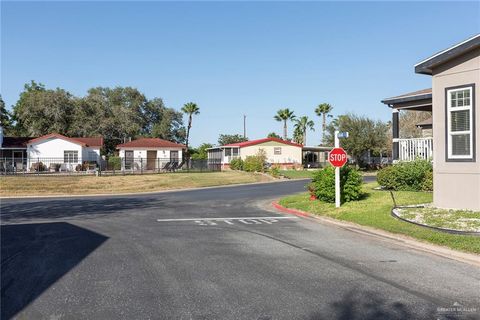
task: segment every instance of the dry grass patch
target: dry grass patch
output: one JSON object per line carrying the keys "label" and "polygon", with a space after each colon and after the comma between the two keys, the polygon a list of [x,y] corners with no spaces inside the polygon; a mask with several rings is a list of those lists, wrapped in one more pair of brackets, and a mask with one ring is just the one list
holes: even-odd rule
{"label": "dry grass patch", "polygon": [[272,179],[264,175],[235,171],[227,171],[225,172],[185,173],[176,173],[141,175],[111,176],[94,177],[96,176],[35,176],[31,177],[15,176],[6,176],[0,178],[0,196],[28,196],[102,194],[146,192],[177,189],[214,186],[269,181]]}

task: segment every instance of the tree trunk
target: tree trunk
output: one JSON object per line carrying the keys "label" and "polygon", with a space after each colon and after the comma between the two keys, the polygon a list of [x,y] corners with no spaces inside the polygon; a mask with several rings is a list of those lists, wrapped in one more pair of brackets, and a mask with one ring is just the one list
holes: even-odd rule
{"label": "tree trunk", "polygon": [[191,126],[192,120],[192,116],[190,113],[189,120],[187,129],[186,140],[186,159],[188,162],[189,158],[189,137]]}
{"label": "tree trunk", "polygon": [[326,124],[326,113],[323,113],[323,117],[322,130],[322,145],[325,144],[325,140]]}
{"label": "tree trunk", "polygon": [[303,143],[302,143],[305,147],[306,143],[306,129],[304,129],[303,132],[303,138],[302,136]]}
{"label": "tree trunk", "polygon": [[284,120],[284,132],[283,134],[284,140],[287,140],[287,120]]}

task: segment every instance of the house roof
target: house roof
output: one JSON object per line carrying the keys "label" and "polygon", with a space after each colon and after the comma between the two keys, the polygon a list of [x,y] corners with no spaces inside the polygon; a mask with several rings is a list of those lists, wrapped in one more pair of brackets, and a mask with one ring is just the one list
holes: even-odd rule
{"label": "house roof", "polygon": [[433,125],[433,119],[434,118],[430,117],[429,118],[422,121],[416,124],[417,127],[428,127]]}
{"label": "house roof", "polygon": [[431,99],[432,97],[432,90],[433,89],[429,88],[428,89],[424,89],[412,92],[407,93],[397,96],[389,98],[387,98],[381,101],[382,103],[390,105],[395,104],[406,102],[410,102],[420,100]]}
{"label": "house roof", "polygon": [[158,138],[141,138],[132,141],[117,145],[117,149],[124,148],[186,148],[186,146],[185,145]]}
{"label": "house roof", "polygon": [[426,59],[418,63],[414,67],[416,73],[423,74],[432,75],[432,69],[437,66],[445,63],[453,59],[470,51],[480,47],[480,34],[476,34],[476,35],[464,41],[446,49],[441,51]]}
{"label": "house roof", "polygon": [[31,137],[10,137],[4,136],[1,148],[11,148],[26,149],[28,141],[32,139]]}
{"label": "house roof", "polygon": [[302,147],[302,145],[289,141],[284,140],[277,138],[272,138],[274,137],[270,138],[267,138],[254,140],[243,142],[229,144],[222,146],[225,147],[229,147],[231,146],[240,147],[240,148],[259,144],[267,142],[276,142],[288,145],[290,145],[298,147]]}
{"label": "house roof", "polygon": [[31,144],[34,143],[48,139],[55,138],[62,139],[73,143],[78,144],[84,147],[102,147],[103,145],[103,138],[101,137],[67,137],[63,135],[55,133],[51,133],[53,134],[49,134],[36,138],[30,139],[27,144]]}

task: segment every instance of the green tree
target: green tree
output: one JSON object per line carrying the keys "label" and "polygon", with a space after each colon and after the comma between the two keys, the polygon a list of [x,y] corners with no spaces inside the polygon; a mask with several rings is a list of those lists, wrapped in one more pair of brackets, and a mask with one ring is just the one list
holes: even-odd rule
{"label": "green tree", "polygon": [[266,136],[269,138],[274,138],[281,139],[281,138],[277,133],[273,132],[270,133]]}
{"label": "green tree", "polygon": [[213,145],[209,143],[202,143],[196,150],[195,148],[193,153],[192,151],[191,158],[191,159],[196,160],[204,160],[208,159],[208,153],[207,149],[213,147]]}
{"label": "green tree", "polygon": [[187,158],[189,157],[188,153],[189,139],[190,132],[192,125],[192,121],[193,115],[198,115],[200,112],[199,108],[195,103],[191,102],[190,103],[186,103],[182,108],[182,112],[188,115],[188,122],[186,136],[186,140]]}
{"label": "green tree", "polygon": [[283,139],[286,140],[287,140],[287,122],[290,120],[296,119],[295,118],[294,112],[290,110],[287,108],[284,109],[281,109],[277,111],[277,113],[274,117],[275,120],[281,122],[283,122]]}
{"label": "green tree", "polygon": [[13,126],[12,121],[12,117],[9,111],[6,109],[5,104],[0,94],[0,124],[4,131],[5,135],[9,134]]}
{"label": "green tree", "polygon": [[333,108],[330,104],[326,103],[322,103],[316,107],[315,112],[318,116],[322,117],[322,142],[324,145],[326,141],[325,138],[326,140],[327,121],[326,122],[327,117],[333,117],[329,114],[333,109]]}
{"label": "green tree", "polygon": [[16,130],[19,135],[38,136],[54,132],[62,134],[67,134],[69,130],[75,105],[75,99],[70,93],[62,89],[58,88],[54,90],[46,89],[44,85],[31,80],[31,82],[25,85],[19,99],[13,108],[13,117],[16,122]]}
{"label": "green tree", "polygon": [[125,142],[129,138],[133,138],[143,133],[141,129],[145,127],[145,120],[144,111],[147,101],[144,95],[135,88],[127,87],[118,87],[114,88],[100,87],[89,89],[86,96],[79,100],[75,110],[74,119],[69,133],[73,136],[94,136],[99,135],[104,136],[105,150],[108,154],[114,151],[117,144]]}
{"label": "green tree", "polygon": [[306,116],[303,116],[295,120],[295,126],[294,139],[295,137],[295,132],[297,132],[297,139],[295,139],[297,143],[302,143],[300,144],[306,145],[307,130],[311,130],[314,131],[314,122],[311,120]]}
{"label": "green tree", "polygon": [[229,144],[243,142],[248,141],[248,138],[245,138],[243,135],[237,134],[230,135],[226,134],[220,134],[218,139],[218,143],[220,146]]}
{"label": "green tree", "polygon": [[334,145],[334,131],[338,130],[342,132],[349,132],[349,137],[341,140],[340,142],[341,146],[357,163],[361,165],[360,159],[363,154],[368,151],[373,151],[374,154],[379,154],[386,151],[386,144],[388,128],[388,124],[381,121],[370,119],[366,117],[352,114],[347,114],[340,116],[327,127],[328,133],[326,137],[326,140],[329,145]]}
{"label": "green tree", "polygon": [[167,108],[162,112],[162,116],[160,122],[154,124],[152,129],[151,136],[179,143],[185,143],[186,132],[185,128],[183,124],[183,114],[171,108]]}

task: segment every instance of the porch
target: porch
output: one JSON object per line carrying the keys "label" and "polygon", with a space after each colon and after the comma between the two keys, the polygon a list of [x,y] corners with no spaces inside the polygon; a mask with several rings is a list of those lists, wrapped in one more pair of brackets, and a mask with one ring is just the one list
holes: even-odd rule
{"label": "porch", "polygon": [[401,111],[423,111],[432,112],[432,88],[413,92],[382,100],[383,103],[389,106],[392,110],[392,159],[394,162],[403,161],[412,161],[416,159],[433,160],[433,136],[431,136],[431,130],[433,126],[432,118],[417,124],[417,126],[429,134],[423,137],[400,137],[400,118],[399,116]]}

